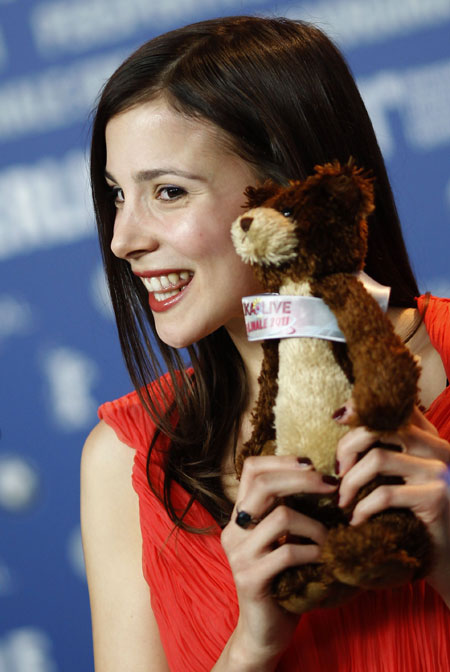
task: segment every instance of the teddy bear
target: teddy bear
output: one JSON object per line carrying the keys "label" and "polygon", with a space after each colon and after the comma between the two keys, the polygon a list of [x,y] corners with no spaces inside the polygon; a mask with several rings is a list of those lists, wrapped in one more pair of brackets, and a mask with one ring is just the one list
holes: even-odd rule
{"label": "teddy bear", "polygon": [[[350,159],[345,165],[336,161],[315,167],[314,173],[302,181],[293,180],[284,186],[269,180],[258,187],[247,187],[247,210],[232,224],[231,234],[235,249],[244,262],[252,265],[254,273],[265,293],[260,297],[251,297],[250,312],[258,318],[249,323],[263,328],[270,318],[258,311],[259,301],[268,296],[268,306],[277,312],[280,300],[286,308],[295,297],[301,306],[312,299],[325,310],[342,338],[329,340],[323,327],[318,329],[319,336],[291,336],[293,321],[288,314],[277,318],[283,335],[262,340],[263,360],[259,380],[259,395],[252,413],[252,434],[236,462],[239,476],[245,457],[263,454],[294,455],[310,462],[317,471],[336,478],[336,449],[338,441],[351,427],[364,426],[377,433],[386,449],[399,450],[399,446],[385,445],[390,434],[408,426],[418,395],[419,364],[396,333],[382,308],[360,280],[367,250],[369,216],[374,209],[374,188],[372,179]],[[401,483],[402,478],[378,475],[360,491],[350,506],[339,509],[337,491],[330,496],[299,494],[285,499],[287,505],[322,522],[328,529],[327,540],[321,552],[320,561],[285,570],[273,581],[273,594],[284,609],[299,614],[317,607],[336,607],[363,590],[393,587],[427,575],[432,561],[432,545],[426,526],[408,509],[387,509],[356,526],[348,524],[357,502],[381,485]],[[332,416],[350,400],[353,411],[347,425],[339,424]],[[296,539],[300,543],[313,543],[304,539]]]}

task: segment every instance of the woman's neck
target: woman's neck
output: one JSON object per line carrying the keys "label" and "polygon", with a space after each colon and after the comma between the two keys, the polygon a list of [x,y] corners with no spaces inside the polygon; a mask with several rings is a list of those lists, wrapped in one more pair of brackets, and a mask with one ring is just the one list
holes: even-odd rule
{"label": "woman's neck", "polygon": [[247,377],[248,389],[249,393],[248,398],[247,411],[251,411],[257,399],[259,389],[258,382],[263,356],[263,352],[261,342],[255,341],[252,342],[248,340],[244,322],[242,318],[226,326],[228,333],[239,353],[244,364]]}

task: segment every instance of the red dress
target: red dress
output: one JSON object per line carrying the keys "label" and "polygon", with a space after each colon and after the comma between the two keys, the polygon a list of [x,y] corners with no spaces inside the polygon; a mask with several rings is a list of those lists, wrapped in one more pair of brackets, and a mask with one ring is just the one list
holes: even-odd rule
{"label": "red dress", "polygon": [[[160,502],[149,489],[146,474],[146,457],[155,427],[141,405],[136,393],[132,393],[100,407],[99,414],[116,432],[119,438],[136,450],[132,481],[139,498],[143,548],[143,572],[150,588],[151,604],[158,623],[162,642],[171,672],[207,672],[213,667],[231,634],[238,619],[238,604],[232,575],[220,542],[220,530],[211,515],[196,502],[185,520],[192,525],[213,528],[212,534],[195,535],[181,530],[172,533],[173,525]],[[450,612],[441,599],[423,580],[401,588],[364,593],[344,606],[332,609],[319,609],[302,615],[294,637],[277,668],[281,672],[443,672],[450,669]],[[438,299],[431,297],[425,320],[432,343],[441,355],[448,377],[450,377],[450,299]],[[427,415],[446,439],[450,439],[450,386],[431,405]],[[169,443],[162,435],[152,456],[151,474],[156,483],[163,478],[164,453]],[[173,494],[174,500],[183,509],[189,495],[175,483]],[[419,307],[424,303],[422,296],[418,301]]]}

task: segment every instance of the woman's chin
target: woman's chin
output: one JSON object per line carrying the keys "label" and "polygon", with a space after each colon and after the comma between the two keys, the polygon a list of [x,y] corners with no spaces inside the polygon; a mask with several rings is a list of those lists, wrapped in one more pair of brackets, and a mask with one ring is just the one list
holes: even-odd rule
{"label": "woman's chin", "polygon": [[177,349],[185,348],[193,344],[205,336],[196,331],[195,333],[189,332],[188,333],[184,332],[180,329],[176,329],[158,328],[157,320],[155,321],[156,331],[161,341],[172,348]]}

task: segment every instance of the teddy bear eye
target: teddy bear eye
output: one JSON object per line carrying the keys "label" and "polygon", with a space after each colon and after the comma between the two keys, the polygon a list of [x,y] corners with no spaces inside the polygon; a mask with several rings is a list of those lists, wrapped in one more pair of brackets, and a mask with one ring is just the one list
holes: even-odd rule
{"label": "teddy bear eye", "polygon": [[281,214],[286,217],[290,217],[292,214],[292,209],[290,208],[284,208],[281,210]]}

